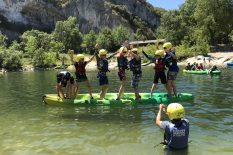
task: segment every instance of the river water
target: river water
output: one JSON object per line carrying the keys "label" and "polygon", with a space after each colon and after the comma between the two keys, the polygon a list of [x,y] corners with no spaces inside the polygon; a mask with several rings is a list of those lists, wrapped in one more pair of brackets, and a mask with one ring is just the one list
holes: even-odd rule
{"label": "river water", "polygon": [[[42,104],[42,95],[48,93],[55,93],[56,71],[45,71],[8,73],[5,75],[0,75],[0,103],[1,107],[0,116],[0,155],[57,155],[70,154],[91,155],[95,154],[108,155],[161,155],[166,154],[189,155],[222,155],[233,154],[233,69],[223,69],[222,75],[211,77],[207,75],[197,75],[183,74],[180,72],[176,81],[178,92],[183,92],[192,93],[195,97],[193,101],[183,102],[182,103],[186,110],[186,116],[190,122],[190,138],[191,142],[187,151],[179,152],[164,152],[161,145],[157,145],[163,140],[163,131],[154,124],[154,118],[158,110],[158,105],[146,105],[134,107],[130,106],[124,107],[55,107]],[[143,77],[140,86],[141,92],[149,92],[153,78],[153,70],[149,67],[143,69]],[[109,92],[117,92],[119,85],[118,78],[115,71],[109,72],[110,86]],[[88,72],[88,76],[93,88],[94,92],[98,92],[99,87],[96,77],[96,72]],[[165,88],[159,83],[157,91],[164,92]],[[127,91],[132,92],[130,85],[130,78],[128,78]]]}

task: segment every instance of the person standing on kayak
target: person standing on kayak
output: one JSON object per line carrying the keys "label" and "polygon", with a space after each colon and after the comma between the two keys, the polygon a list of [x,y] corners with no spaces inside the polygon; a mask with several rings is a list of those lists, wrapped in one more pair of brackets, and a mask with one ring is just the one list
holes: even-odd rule
{"label": "person standing on kayak", "polygon": [[164,142],[161,143],[164,144],[166,149],[173,150],[181,149],[185,149],[188,147],[189,127],[189,121],[186,119],[184,119],[185,113],[184,107],[181,104],[177,103],[172,103],[168,105],[167,110],[166,112],[170,120],[171,121],[161,121],[161,117],[162,113],[165,113],[165,105],[161,104],[160,104],[158,113],[154,123],[164,130]]}
{"label": "person standing on kayak", "polygon": [[139,96],[139,91],[138,87],[142,73],[141,66],[141,58],[138,54],[138,50],[137,48],[133,48],[129,53],[132,58],[129,63],[130,63],[130,69],[132,72],[133,73],[131,85],[133,87],[135,95],[135,100],[140,100],[141,98],[140,94]]}
{"label": "person standing on kayak", "polygon": [[166,89],[167,93],[169,93],[169,88],[167,84],[167,80],[166,76],[165,71],[166,70],[165,65],[162,60],[164,56],[164,51],[162,50],[157,50],[155,53],[155,57],[150,56],[143,51],[142,52],[145,57],[153,63],[155,64],[154,67],[155,72],[154,77],[153,85],[152,85],[150,93],[151,98],[153,98],[153,93],[156,86],[157,83],[158,85],[158,81],[160,78],[162,85],[163,83]]}
{"label": "person standing on kayak", "polygon": [[76,60],[75,62],[73,58],[74,52],[75,51],[71,50],[69,51],[71,63],[75,66],[76,72],[75,71],[76,79],[76,83],[75,98],[76,96],[79,92],[80,87],[80,83],[84,83],[87,88],[91,99],[93,99],[92,92],[92,90],[88,79],[86,75],[86,70],[85,68],[87,64],[91,62],[94,58],[94,54],[88,61],[84,61],[84,57],[85,58],[83,54],[79,54],[76,56]]}
{"label": "person standing on kayak", "polygon": [[169,86],[168,97],[171,97],[171,93],[173,90],[174,96],[178,97],[177,96],[177,91],[175,83],[175,80],[179,71],[179,68],[177,64],[177,58],[175,54],[175,50],[173,49],[172,51],[172,44],[170,42],[166,42],[166,44],[165,42],[163,46],[165,53],[166,53],[164,58],[163,61],[168,69],[167,75],[168,85]]}
{"label": "person standing on kayak", "polygon": [[104,99],[108,89],[108,81],[107,72],[109,72],[108,65],[109,67],[108,60],[110,59],[115,55],[118,53],[116,52],[111,55],[107,57],[107,51],[104,49],[100,49],[99,52],[99,54],[95,53],[97,63],[97,67],[99,71],[98,72],[97,77],[99,80],[99,84],[101,87],[100,96],[100,100]]}
{"label": "person standing on kayak", "polygon": [[125,70],[128,69],[128,63],[127,54],[128,50],[127,48],[123,46],[123,48],[122,46],[119,50],[119,56],[117,58],[118,74],[121,84],[119,90],[118,96],[116,100],[122,99],[121,98],[124,93],[125,87],[126,75]]}
{"label": "person standing on kayak", "polygon": [[[63,99],[66,98],[66,99],[73,98],[74,93],[73,92],[74,83],[74,79],[70,72],[66,71],[62,71],[58,73],[56,77],[57,77],[57,81],[56,88],[58,96]],[[62,87],[67,87],[66,96],[64,95],[64,91],[63,93]]]}

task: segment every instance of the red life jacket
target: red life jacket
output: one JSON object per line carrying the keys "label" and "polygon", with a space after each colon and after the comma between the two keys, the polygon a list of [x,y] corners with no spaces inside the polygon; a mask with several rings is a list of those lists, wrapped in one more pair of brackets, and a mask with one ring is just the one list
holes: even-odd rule
{"label": "red life jacket", "polygon": [[87,64],[86,60],[85,62],[75,62],[75,64],[74,64],[76,69],[76,73],[81,74],[81,75],[86,74],[86,69],[85,68]]}
{"label": "red life jacket", "polygon": [[156,72],[160,72],[165,71],[165,65],[162,61],[162,59],[156,59],[154,62],[155,65],[154,68]]}

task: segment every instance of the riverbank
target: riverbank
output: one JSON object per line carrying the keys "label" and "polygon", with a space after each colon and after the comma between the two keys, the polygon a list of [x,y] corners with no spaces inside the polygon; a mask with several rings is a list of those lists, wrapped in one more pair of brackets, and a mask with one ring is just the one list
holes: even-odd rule
{"label": "riverbank", "polygon": [[189,58],[178,63],[180,65],[186,65],[188,63],[193,64],[194,62],[198,63],[202,63],[204,66],[209,67],[215,65],[219,67],[223,68],[227,67],[227,63],[233,61],[233,51],[231,52],[222,52],[208,53],[208,57],[203,56],[201,55]]}
{"label": "riverbank", "polygon": [[[208,68],[213,65],[217,65],[219,67],[223,68],[227,67],[226,63],[233,61],[233,51],[231,52],[222,52],[208,53],[208,57],[205,57],[201,55],[193,57],[188,58],[182,61],[178,62],[178,65],[183,66],[184,66],[188,63],[192,64],[192,63],[196,62],[197,63],[203,63],[203,65],[207,68]],[[96,70],[97,68],[96,62],[95,59],[93,61],[89,63],[86,67],[87,70]],[[109,60],[109,69],[117,68],[117,63],[115,58]],[[24,65],[22,71],[31,71],[38,70],[31,65]],[[142,65],[145,66],[151,66],[154,64],[146,64],[146,63]],[[54,69],[61,69],[63,68],[58,66]],[[92,56],[86,56],[86,60],[87,60]],[[66,66],[68,65],[70,64],[66,64]]]}

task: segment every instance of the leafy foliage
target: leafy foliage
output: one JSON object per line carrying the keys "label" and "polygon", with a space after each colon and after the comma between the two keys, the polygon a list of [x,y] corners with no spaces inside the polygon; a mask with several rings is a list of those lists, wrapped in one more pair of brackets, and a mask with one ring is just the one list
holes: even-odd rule
{"label": "leafy foliage", "polygon": [[85,49],[86,47],[86,51],[89,51],[90,54],[94,54],[95,50],[95,48],[97,37],[96,33],[92,30],[88,33],[89,34],[84,35],[83,39],[83,43],[82,45]]}
{"label": "leafy foliage", "polygon": [[55,29],[53,33],[53,38],[56,42],[60,42],[63,43],[64,47],[64,51],[68,51],[69,49],[78,50],[79,50],[82,42],[82,35],[80,31],[79,30],[79,26],[76,21],[77,21],[75,17],[69,17],[67,20],[63,21],[58,21],[56,24]]}
{"label": "leafy foliage", "polygon": [[104,48],[109,51],[113,50],[113,47],[112,46],[114,42],[112,31],[110,28],[106,27],[104,28],[100,31],[100,32],[97,37],[97,43],[101,46],[99,47]]}

